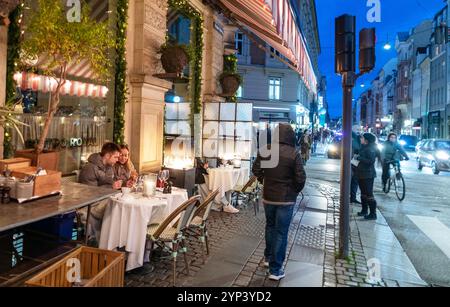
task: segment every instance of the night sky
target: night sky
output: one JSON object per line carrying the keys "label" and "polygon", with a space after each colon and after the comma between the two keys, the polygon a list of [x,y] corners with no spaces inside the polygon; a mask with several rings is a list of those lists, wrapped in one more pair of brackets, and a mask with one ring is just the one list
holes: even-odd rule
{"label": "night sky", "polygon": [[[370,74],[365,75],[359,79],[354,92],[354,97],[357,98],[362,91],[364,91],[380,70],[389,59],[396,57],[395,44],[396,32],[407,31],[418,24],[423,20],[433,18],[436,13],[445,6],[444,0],[381,0],[381,23],[369,23],[366,18],[369,8],[366,0],[316,0],[319,27],[322,49],[322,53],[319,59],[319,64],[321,73],[327,76],[328,85],[328,89],[327,93],[328,97],[330,114],[332,118],[340,116],[342,112],[342,99],[341,78],[334,73],[334,18],[346,13],[356,16],[357,24],[357,34],[361,28],[370,27],[375,27],[377,34],[377,65],[375,70]],[[383,47],[387,40],[389,40],[393,48],[389,51],[384,50]],[[361,88],[361,84],[365,84],[366,88]],[[358,57],[356,61],[358,66]]]}

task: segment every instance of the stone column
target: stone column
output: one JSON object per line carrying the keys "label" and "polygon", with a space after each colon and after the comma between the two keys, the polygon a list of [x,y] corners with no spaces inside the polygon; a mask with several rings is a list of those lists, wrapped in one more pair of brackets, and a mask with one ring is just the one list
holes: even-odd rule
{"label": "stone column", "polygon": [[[7,61],[7,32],[8,28],[5,26],[0,26],[0,105],[3,106],[5,102],[6,96],[6,83]],[[0,158],[3,158],[3,150],[4,148],[3,144],[4,138],[4,133],[3,128],[0,128]]]}
{"label": "stone column", "polygon": [[165,41],[167,8],[167,0],[138,0],[130,2],[129,13],[128,46],[127,56],[128,60],[129,80],[130,95],[128,104],[126,108],[126,135],[127,141],[130,145],[133,163],[140,172],[151,172],[159,170],[162,164],[164,115],[164,95],[173,85],[169,82],[153,77],[154,74],[163,72],[157,51]]}

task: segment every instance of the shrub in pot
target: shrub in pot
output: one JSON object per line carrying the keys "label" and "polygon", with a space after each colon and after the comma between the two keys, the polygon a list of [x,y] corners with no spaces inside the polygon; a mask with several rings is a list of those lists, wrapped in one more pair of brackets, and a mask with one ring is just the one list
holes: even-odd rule
{"label": "shrub in pot", "polygon": [[189,63],[191,59],[191,53],[188,46],[180,44],[171,39],[163,45],[162,45],[159,51],[161,55],[161,62],[164,69],[167,73],[174,73],[178,75],[182,73],[184,69]]}
{"label": "shrub in pot", "polygon": [[231,96],[235,95],[240,86],[242,82],[242,79],[240,75],[236,73],[228,72],[224,72],[220,77],[220,81],[222,88],[223,94],[221,95],[226,96]]}

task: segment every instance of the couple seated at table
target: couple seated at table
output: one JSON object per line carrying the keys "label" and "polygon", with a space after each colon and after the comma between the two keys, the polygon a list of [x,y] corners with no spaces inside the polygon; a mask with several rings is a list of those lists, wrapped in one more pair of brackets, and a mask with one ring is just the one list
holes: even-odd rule
{"label": "couple seated at table", "polygon": [[[119,145],[112,143],[104,144],[100,153],[93,154],[88,158],[88,162],[81,170],[78,181],[85,185],[107,187],[118,190],[124,187],[132,187],[137,179],[138,175],[130,159],[130,153],[127,145]],[[98,243],[99,234],[101,227],[101,223],[108,200],[105,200],[100,202],[91,209],[91,216],[89,221],[91,233],[85,235],[91,238],[95,237]]]}
{"label": "couple seated at table", "polygon": [[[208,195],[212,192],[209,188],[209,178],[208,169],[209,167],[207,162],[203,162],[200,158],[196,158],[196,171],[195,182],[198,188],[199,193],[202,199],[202,201],[206,199]],[[231,192],[226,192],[224,197],[220,200],[219,204],[215,201],[212,207],[212,210],[217,211],[223,211],[227,213],[237,213],[240,211],[231,205]]]}

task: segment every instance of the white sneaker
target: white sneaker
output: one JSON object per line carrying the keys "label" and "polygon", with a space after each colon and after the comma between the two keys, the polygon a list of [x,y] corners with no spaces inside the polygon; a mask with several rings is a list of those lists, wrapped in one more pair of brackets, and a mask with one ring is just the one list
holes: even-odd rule
{"label": "white sneaker", "polygon": [[278,275],[270,274],[269,279],[274,281],[278,281],[284,278],[286,277],[284,276],[286,276],[284,272],[283,272]]}
{"label": "white sneaker", "polygon": [[226,204],[223,208],[223,210],[224,212],[234,214],[239,212],[240,211],[231,205],[229,203],[227,206]]}

